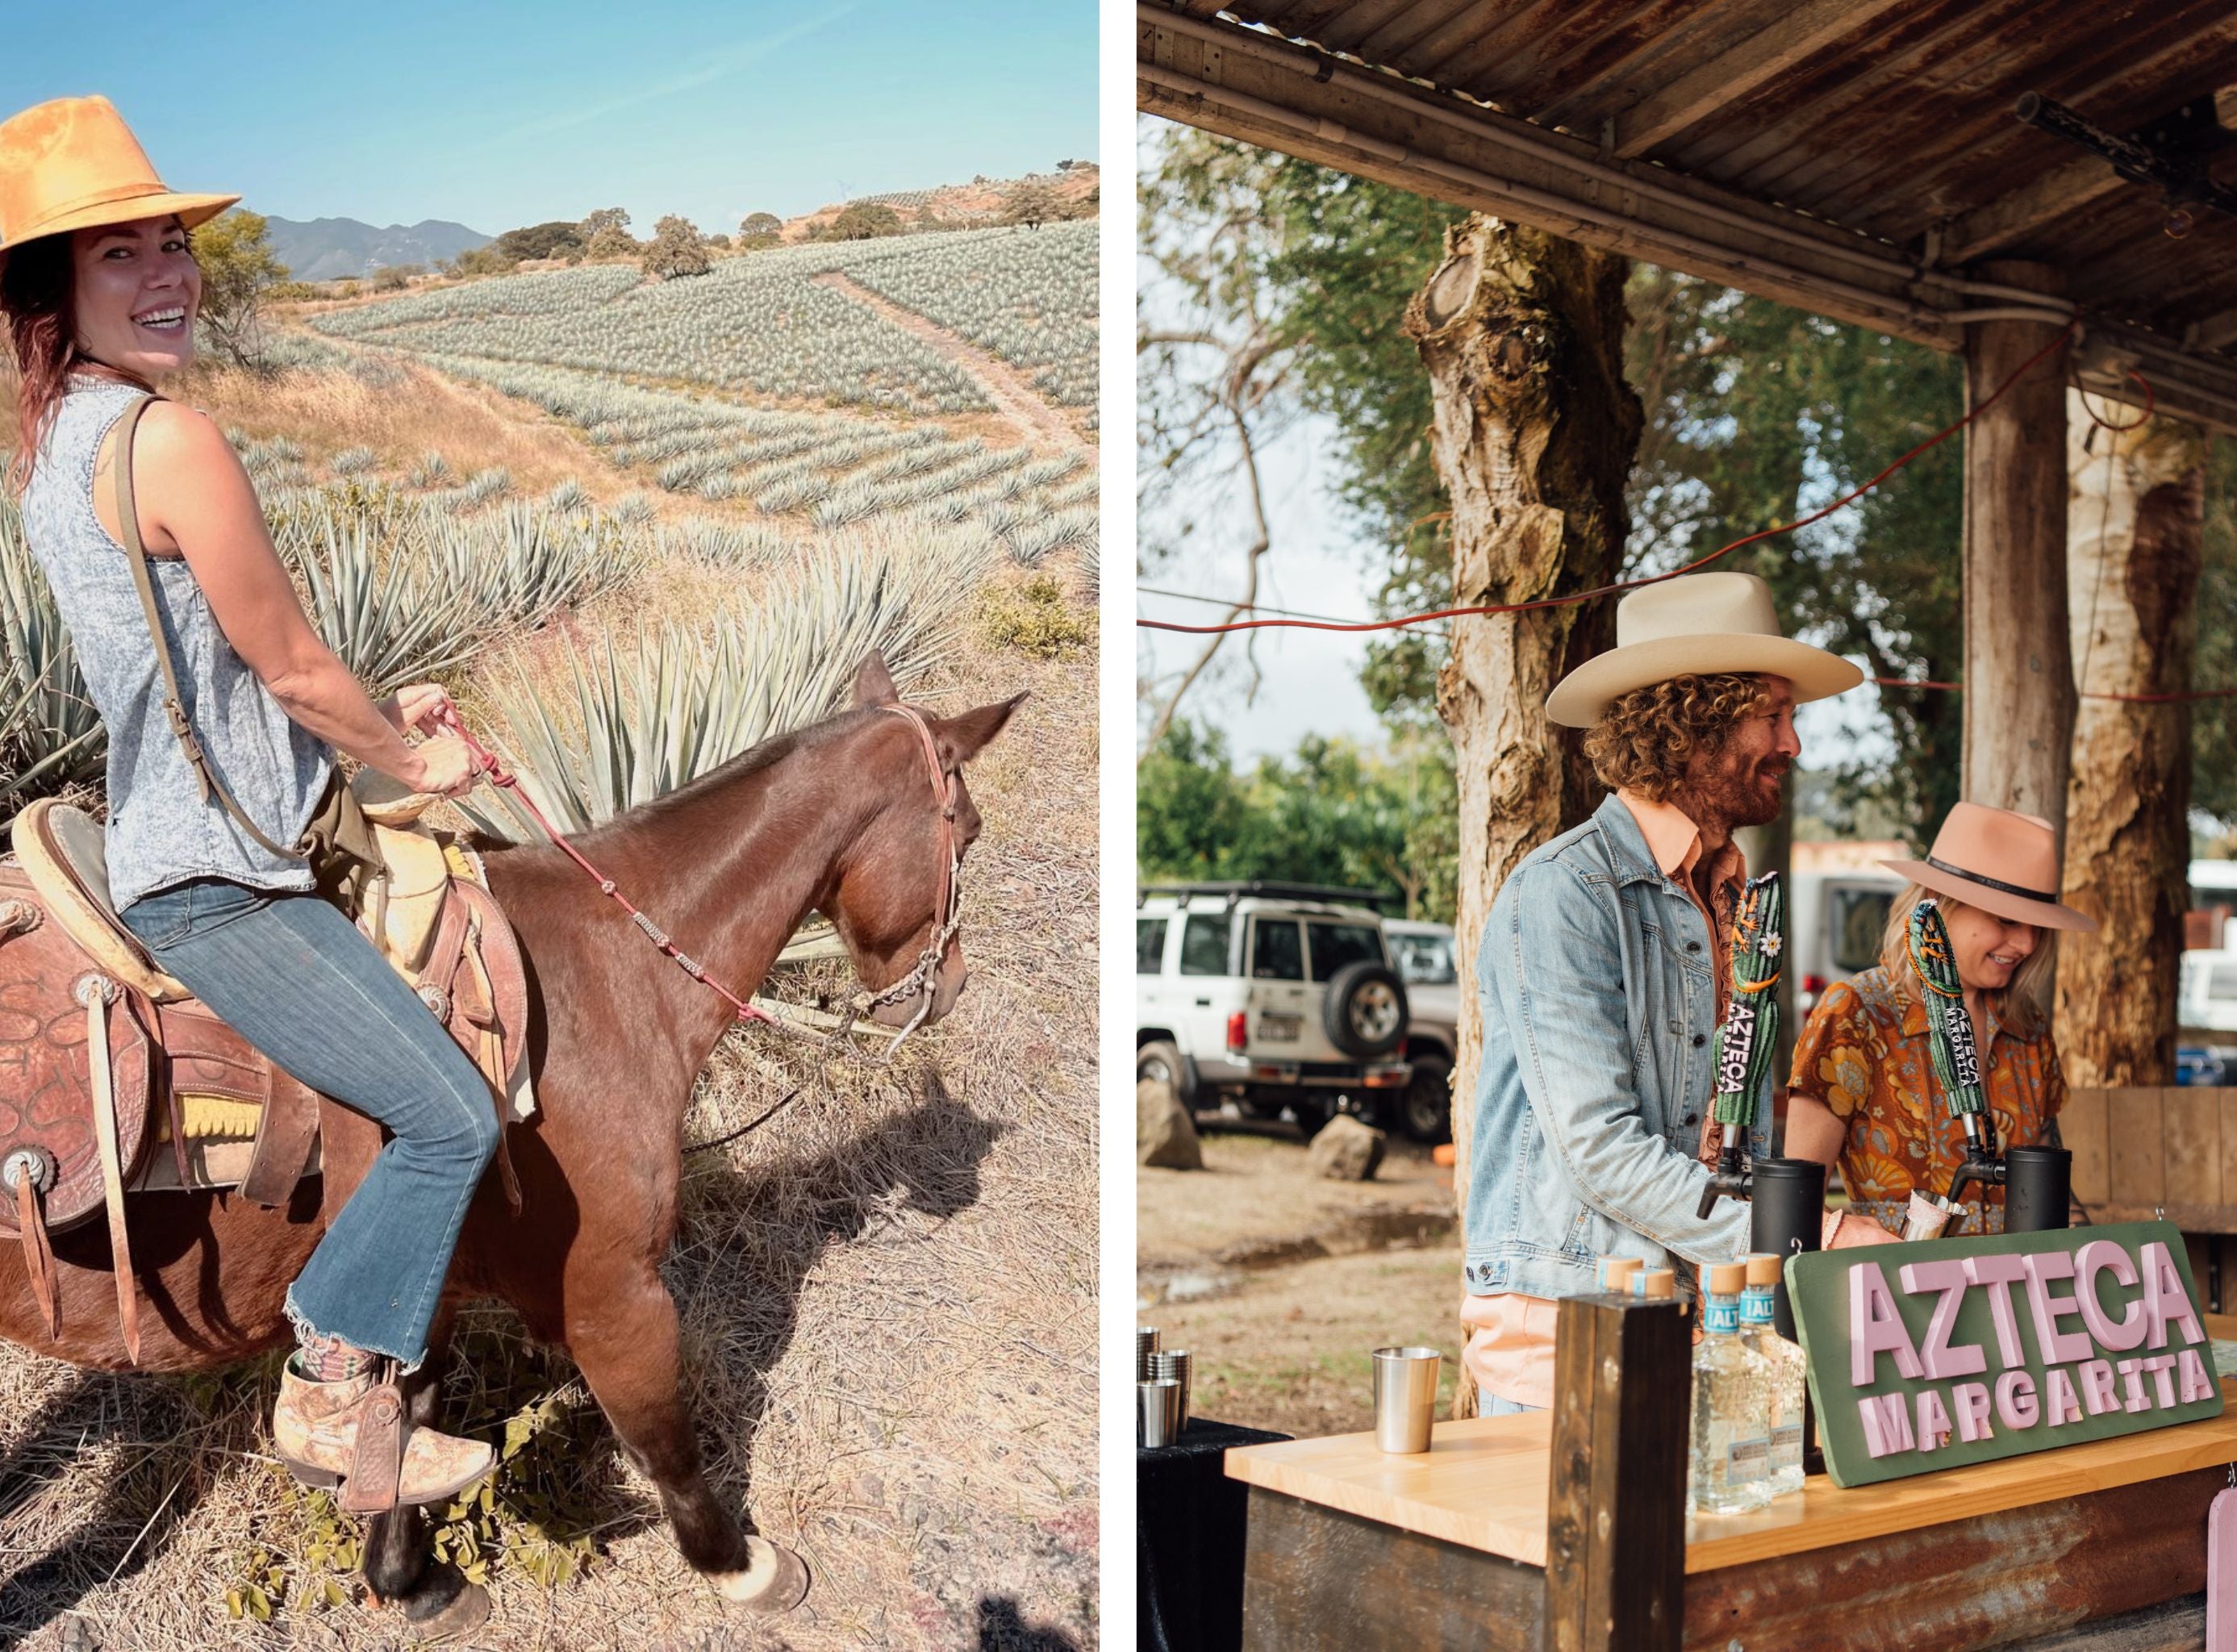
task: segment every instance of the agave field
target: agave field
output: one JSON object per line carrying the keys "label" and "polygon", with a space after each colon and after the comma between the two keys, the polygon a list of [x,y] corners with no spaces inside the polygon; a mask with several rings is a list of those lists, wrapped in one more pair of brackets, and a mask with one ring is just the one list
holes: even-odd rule
{"label": "agave field", "polygon": [[1096,396],[1097,253],[1094,221],[1077,220],[1032,231],[996,231],[997,243],[968,234],[872,241],[838,268],[855,280],[1027,372],[1034,386],[1052,400],[1066,406],[1092,406]]}
{"label": "agave field", "polygon": [[961,231],[865,242],[809,244],[719,260],[704,277],[648,281],[633,265],[595,266],[474,281],[316,315],[307,325],[327,336],[412,353],[573,368],[798,400],[930,416],[984,411],[989,405],[973,379],[939,352],[814,277],[838,270],[1029,372],[1046,395],[1067,405],[1091,405],[1095,385],[1095,225],[1085,220],[1044,227]]}
{"label": "agave field", "polygon": [[[598,701],[579,662],[575,701],[555,710],[521,677],[494,689],[525,779],[553,818],[584,826],[689,779],[772,734],[825,714],[842,703],[845,671],[871,647],[881,648],[905,681],[941,659],[973,589],[1003,552],[984,529],[917,524],[909,530],[837,535],[812,567],[795,570],[736,609],[638,638],[627,675],[609,642]],[[305,471],[300,449],[235,440],[259,485],[274,543],[299,582],[319,633],[373,694],[459,672],[499,642],[531,634],[563,607],[579,606],[623,585],[653,556],[683,556],[734,567],[791,550],[713,522],[657,524],[643,509],[591,510],[564,487],[541,501],[475,497],[474,487],[419,495],[351,477],[346,450],[328,464],[344,477],[321,485],[272,479]],[[0,499],[0,807],[69,786],[99,784],[106,742],[56,609],[13,506]],[[613,767],[602,736],[620,741],[632,787],[591,806],[577,805],[584,771]],[[690,742],[678,746],[674,696],[638,691],[682,675],[697,708]],[[525,819],[499,813],[479,823],[516,839],[538,836]]]}
{"label": "agave field", "polygon": [[576,425],[618,467],[637,469],[665,492],[750,506],[757,520],[731,529],[734,537],[765,545],[896,514],[931,524],[974,523],[999,537],[1013,562],[1032,566],[1059,548],[1086,544],[1096,536],[1097,476],[1085,455],[1075,451],[1039,458],[1026,446],[991,447],[978,438],[952,438],[939,424],[894,425],[841,414],[770,411],[674,392],[646,390],[575,370],[489,363],[468,358],[431,357],[425,365],[454,377],[480,381]]}

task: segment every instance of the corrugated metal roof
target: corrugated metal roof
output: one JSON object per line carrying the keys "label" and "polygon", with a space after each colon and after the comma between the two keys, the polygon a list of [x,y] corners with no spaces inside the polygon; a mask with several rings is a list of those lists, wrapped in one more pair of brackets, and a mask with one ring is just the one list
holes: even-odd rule
{"label": "corrugated metal roof", "polygon": [[[2036,90],[2121,133],[2237,82],[2237,3],[2226,0],[1237,0],[1227,15],[1583,137],[1617,155],[1658,163],[1767,204],[1788,207],[1922,253],[1930,228],[1990,207],[2081,161],[2082,150],[2014,118],[2017,95]],[[2187,238],[2169,239],[2156,190],[2125,183],[1999,246],[1993,256],[2039,260],[2067,272],[2069,297],[2181,338],[2188,324],[2237,309],[2237,220],[2202,211]],[[2237,148],[2215,164],[2215,175],[2237,182]],[[1174,9],[1207,16],[1214,5],[1198,0]]]}

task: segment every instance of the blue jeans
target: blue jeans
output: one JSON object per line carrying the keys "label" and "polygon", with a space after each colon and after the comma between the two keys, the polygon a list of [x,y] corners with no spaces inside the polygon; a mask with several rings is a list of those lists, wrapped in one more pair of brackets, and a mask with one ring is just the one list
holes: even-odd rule
{"label": "blue jeans", "polygon": [[420,1364],[462,1221],[500,1135],[495,1100],[482,1074],[388,963],[340,911],[316,895],[252,889],[224,879],[200,879],[161,890],[134,902],[120,916],[162,966],[235,1030],[296,1080],[383,1123],[393,1135],[289,1289],[285,1307],[293,1324],[395,1359],[406,1372]]}
{"label": "blue jeans", "polygon": [[1501,1397],[1480,1392],[1479,1415],[1493,1416],[1525,1413],[1543,1409],[1525,1405]]}

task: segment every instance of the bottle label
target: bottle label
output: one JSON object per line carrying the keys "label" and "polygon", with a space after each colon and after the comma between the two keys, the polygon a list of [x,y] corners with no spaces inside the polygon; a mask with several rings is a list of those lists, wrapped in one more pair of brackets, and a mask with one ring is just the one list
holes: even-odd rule
{"label": "bottle label", "polygon": [[1803,1460],[1803,1428],[1798,1421],[1774,1428],[1770,1443],[1770,1462],[1774,1471],[1799,1468]]}
{"label": "bottle label", "polygon": [[1706,1298],[1705,1328],[1711,1333],[1736,1332],[1739,1326],[1739,1303],[1733,1297],[1709,1295]]}
{"label": "bottle label", "polygon": [[1741,1303],[1741,1316],[1744,1322],[1750,1325],[1769,1325],[1774,1321],[1774,1287],[1750,1287],[1744,1292]]}
{"label": "bottle label", "polygon": [[1760,1435],[1750,1438],[1734,1438],[1729,1447],[1727,1478],[1731,1483],[1739,1484],[1761,1480],[1768,1475],[1771,1466],[1771,1442]]}

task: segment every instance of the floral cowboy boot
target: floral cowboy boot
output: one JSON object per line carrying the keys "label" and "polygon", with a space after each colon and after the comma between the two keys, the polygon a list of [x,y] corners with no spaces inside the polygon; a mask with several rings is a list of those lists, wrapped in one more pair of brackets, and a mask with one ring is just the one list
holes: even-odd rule
{"label": "floral cowboy boot", "polygon": [[494,1464],[491,1445],[412,1425],[405,1417],[400,1390],[393,1383],[379,1383],[373,1368],[338,1380],[319,1381],[300,1375],[292,1357],[284,1366],[272,1430],[277,1453],[300,1482],[325,1489],[342,1484],[342,1507],[357,1512],[378,1512],[397,1505],[445,1502],[482,1478]]}

